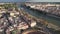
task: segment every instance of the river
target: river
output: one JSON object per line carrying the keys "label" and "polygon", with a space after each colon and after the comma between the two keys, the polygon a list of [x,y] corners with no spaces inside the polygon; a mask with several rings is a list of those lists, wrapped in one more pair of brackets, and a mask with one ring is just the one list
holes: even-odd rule
{"label": "river", "polygon": [[19,7],[24,9],[22,10],[26,10],[24,11],[32,15],[33,16],[37,17],[38,18],[42,18],[44,20],[48,21],[48,22],[58,26],[60,26],[60,19],[59,19],[52,17],[45,15],[41,14],[37,11],[33,11],[29,9],[22,7]]}

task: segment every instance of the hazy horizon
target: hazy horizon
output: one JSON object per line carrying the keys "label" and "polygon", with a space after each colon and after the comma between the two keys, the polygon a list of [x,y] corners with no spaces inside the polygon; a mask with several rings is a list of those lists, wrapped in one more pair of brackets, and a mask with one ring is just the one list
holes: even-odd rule
{"label": "hazy horizon", "polygon": [[60,2],[60,0],[0,0],[0,2]]}

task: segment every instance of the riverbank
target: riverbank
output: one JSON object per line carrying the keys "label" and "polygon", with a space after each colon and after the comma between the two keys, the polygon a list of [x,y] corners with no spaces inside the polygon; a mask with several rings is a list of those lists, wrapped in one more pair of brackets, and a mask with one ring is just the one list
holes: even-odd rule
{"label": "riverbank", "polygon": [[47,27],[49,28],[53,28],[55,30],[60,30],[60,27],[55,25],[51,23],[49,23]]}

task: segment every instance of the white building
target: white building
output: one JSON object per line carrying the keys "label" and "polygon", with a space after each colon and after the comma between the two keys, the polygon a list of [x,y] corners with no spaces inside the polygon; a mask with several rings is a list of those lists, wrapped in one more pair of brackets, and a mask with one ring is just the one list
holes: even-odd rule
{"label": "white building", "polygon": [[31,22],[31,27],[34,27],[36,25],[36,21],[32,21],[34,22]]}

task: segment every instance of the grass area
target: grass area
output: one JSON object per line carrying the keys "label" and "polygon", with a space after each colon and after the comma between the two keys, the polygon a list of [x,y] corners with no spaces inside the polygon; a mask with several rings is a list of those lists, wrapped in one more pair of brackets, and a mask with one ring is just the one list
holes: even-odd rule
{"label": "grass area", "polygon": [[14,30],[13,29],[12,34],[17,34],[18,30]]}

